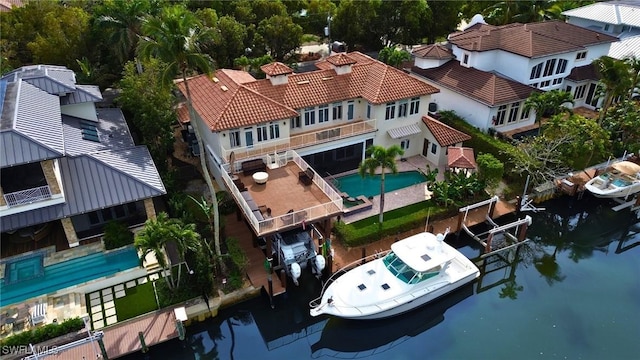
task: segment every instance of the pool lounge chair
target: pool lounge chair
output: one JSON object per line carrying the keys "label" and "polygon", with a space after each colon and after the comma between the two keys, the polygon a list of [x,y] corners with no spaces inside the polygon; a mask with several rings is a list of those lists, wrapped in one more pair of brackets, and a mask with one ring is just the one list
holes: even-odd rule
{"label": "pool lounge chair", "polygon": [[34,305],[31,309],[31,325],[34,326],[45,322],[46,320],[47,304],[45,303],[41,303]]}

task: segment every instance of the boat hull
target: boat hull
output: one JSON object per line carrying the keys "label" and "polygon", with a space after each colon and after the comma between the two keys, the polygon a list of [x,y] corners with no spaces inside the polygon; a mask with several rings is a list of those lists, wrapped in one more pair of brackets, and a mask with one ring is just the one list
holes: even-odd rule
{"label": "boat hull", "polygon": [[440,298],[473,281],[477,278],[479,274],[470,274],[470,275],[454,283],[444,286],[410,302],[405,303],[393,308],[377,313],[366,315],[360,315],[362,316],[355,315],[351,316],[347,315],[335,315],[346,319],[373,320],[378,319],[382,319],[397,316],[413,310],[423,306],[428,306],[428,303]]}

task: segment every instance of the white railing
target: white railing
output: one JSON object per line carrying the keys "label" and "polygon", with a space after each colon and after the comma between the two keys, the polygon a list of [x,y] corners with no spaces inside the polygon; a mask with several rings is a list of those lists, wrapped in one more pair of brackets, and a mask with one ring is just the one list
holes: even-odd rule
{"label": "white railing", "polygon": [[[257,234],[264,234],[272,232],[292,226],[301,224],[306,221],[311,222],[312,220],[324,217],[343,211],[343,206],[342,197],[320,176],[314,176],[313,181],[329,198],[329,202],[282,215],[275,217],[258,220],[239,190],[238,190],[229,174],[229,165],[225,164],[222,168],[228,171],[222,171],[222,178],[229,189],[236,202],[246,217],[248,222]],[[293,161],[303,171],[310,167],[295,151],[291,150],[282,155],[287,161]],[[234,172],[238,171],[241,164],[237,163],[234,166]]]}
{"label": "white railing", "polygon": [[23,205],[50,199],[52,196],[49,185],[38,187],[19,191],[10,193],[4,194],[4,198],[6,202],[9,207]]}
{"label": "white railing", "polygon": [[250,147],[241,147],[230,149],[220,148],[224,158],[228,159],[231,152],[234,152],[237,159],[250,157],[291,150],[346,138],[362,134],[376,131],[376,119],[369,119],[371,120],[354,121],[346,124],[304,133],[305,134],[290,135],[288,139],[280,139],[255,143]]}

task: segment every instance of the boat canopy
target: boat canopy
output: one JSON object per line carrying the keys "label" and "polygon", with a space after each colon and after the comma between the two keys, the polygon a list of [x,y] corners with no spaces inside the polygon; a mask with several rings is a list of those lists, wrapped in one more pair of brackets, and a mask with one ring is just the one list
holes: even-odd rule
{"label": "boat canopy", "polygon": [[448,251],[436,237],[436,235],[427,232],[414,235],[402,241],[391,244],[391,250],[407,265],[417,272],[425,272],[449,261],[456,255]]}
{"label": "boat canopy", "polygon": [[623,173],[630,175],[635,175],[639,173],[640,173],[640,165],[634,163],[629,161],[621,161],[611,165],[612,167],[613,168]]}

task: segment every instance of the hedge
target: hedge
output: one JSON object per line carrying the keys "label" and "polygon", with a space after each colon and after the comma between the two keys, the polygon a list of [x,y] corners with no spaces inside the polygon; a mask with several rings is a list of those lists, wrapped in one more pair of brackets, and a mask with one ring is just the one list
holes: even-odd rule
{"label": "hedge", "polygon": [[79,317],[68,319],[60,323],[54,323],[50,324],[30,330],[24,331],[15,335],[10,336],[0,341],[0,347],[23,346],[27,346],[30,344],[37,344],[61,336],[81,330],[85,327],[84,321]]}
{"label": "hedge", "polygon": [[382,227],[378,222],[378,215],[363,219],[350,224],[346,224],[340,221],[335,224],[333,230],[337,239],[348,247],[360,246],[377,241],[385,237],[394,235],[414,229],[425,226],[427,217],[430,216],[430,220],[435,220],[447,217],[455,213],[458,209],[437,207],[430,199],[429,201],[424,201],[401,208],[385,212]]}

